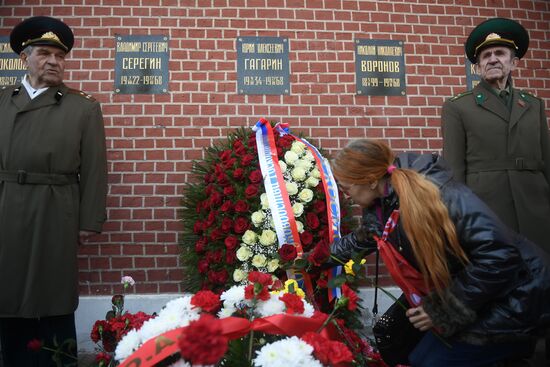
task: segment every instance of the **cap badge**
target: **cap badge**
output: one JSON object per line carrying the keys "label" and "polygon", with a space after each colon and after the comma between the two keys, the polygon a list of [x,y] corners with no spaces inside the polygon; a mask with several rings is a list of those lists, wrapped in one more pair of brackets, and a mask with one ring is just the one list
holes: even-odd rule
{"label": "cap badge", "polygon": [[39,40],[51,40],[56,42],[64,46],[65,46],[61,41],[57,35],[51,31],[44,33],[41,37],[34,39],[29,39],[21,44],[23,45],[21,46],[25,46],[29,44],[29,43],[33,43]]}
{"label": "cap badge", "polygon": [[485,41],[487,41],[491,40],[503,38],[498,34],[496,33],[489,33],[491,34],[487,35]]}

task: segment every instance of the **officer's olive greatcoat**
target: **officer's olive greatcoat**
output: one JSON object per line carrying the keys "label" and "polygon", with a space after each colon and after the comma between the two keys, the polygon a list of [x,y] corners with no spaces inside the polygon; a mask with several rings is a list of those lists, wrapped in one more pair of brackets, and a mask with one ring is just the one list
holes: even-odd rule
{"label": "officer's olive greatcoat", "polygon": [[[11,87],[0,91],[0,178],[0,209],[0,317],[41,317],[73,313],[78,304],[78,280],[77,257],[78,231],[84,230],[100,232],[105,216],[105,205],[107,181],[104,127],[99,103],[80,92],[68,89],[65,85],[52,87],[31,101],[24,87]],[[52,184],[36,183],[36,174],[58,174]],[[13,181],[13,173],[21,170],[27,172],[15,176],[21,182]],[[63,184],[63,177],[67,177],[69,183]]]}
{"label": "officer's olive greatcoat", "polygon": [[456,179],[467,184],[509,227],[524,235],[550,252],[550,149],[548,125],[543,103],[540,99],[516,89],[512,89],[511,110],[494,94],[480,83],[471,91],[452,98],[446,101],[443,107],[442,120],[444,143],[443,150],[445,158],[453,169]]}

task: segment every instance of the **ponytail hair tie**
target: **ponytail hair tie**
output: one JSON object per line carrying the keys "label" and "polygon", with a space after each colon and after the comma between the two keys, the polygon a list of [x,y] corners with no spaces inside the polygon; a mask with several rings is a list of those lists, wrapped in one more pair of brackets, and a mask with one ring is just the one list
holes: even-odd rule
{"label": "ponytail hair tie", "polygon": [[387,168],[387,172],[390,176],[391,175],[393,171],[397,168],[396,166],[392,164],[393,165],[391,165]]}

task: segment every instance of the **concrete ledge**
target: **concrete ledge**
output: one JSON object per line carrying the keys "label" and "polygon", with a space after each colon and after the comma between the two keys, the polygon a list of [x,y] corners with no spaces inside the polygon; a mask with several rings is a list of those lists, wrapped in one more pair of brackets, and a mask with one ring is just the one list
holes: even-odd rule
{"label": "concrete ledge", "polygon": [[[93,353],[95,348],[95,343],[91,340],[90,335],[92,327],[96,320],[104,319],[106,312],[111,309],[111,300],[112,296],[81,296],[79,301],[79,306],[75,314],[77,334],[78,346],[79,351],[86,353]],[[154,294],[132,295],[125,295],[125,310],[132,313],[140,311],[148,313],[158,312],[169,301],[182,295],[180,294]],[[359,292],[362,306],[365,308],[365,325],[368,330],[372,322],[372,317],[370,312],[373,306],[374,292],[374,288],[362,288]],[[379,314],[383,313],[394,301],[380,290],[378,293]],[[383,288],[397,297],[400,295],[401,291],[396,287]]]}

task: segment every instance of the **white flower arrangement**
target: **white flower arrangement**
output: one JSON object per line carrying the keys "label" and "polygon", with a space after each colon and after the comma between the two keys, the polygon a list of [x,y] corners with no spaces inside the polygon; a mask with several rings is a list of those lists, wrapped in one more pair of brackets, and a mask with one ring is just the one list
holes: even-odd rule
{"label": "white flower arrangement", "polygon": [[261,367],[324,367],[313,355],[313,347],[296,336],[293,336],[265,345],[258,351],[255,359],[253,360],[254,366]]}

